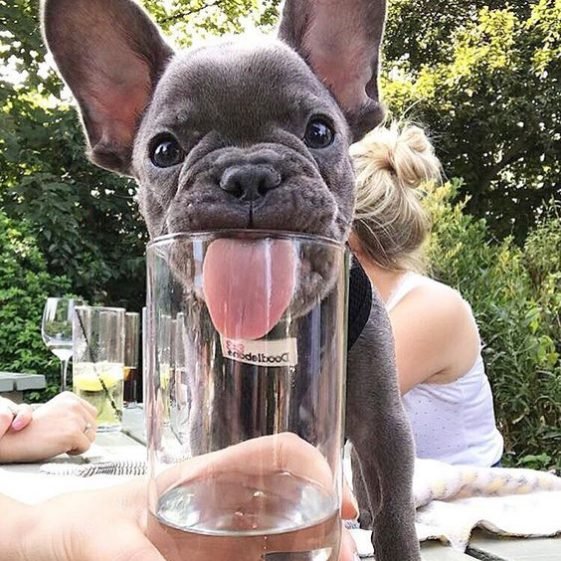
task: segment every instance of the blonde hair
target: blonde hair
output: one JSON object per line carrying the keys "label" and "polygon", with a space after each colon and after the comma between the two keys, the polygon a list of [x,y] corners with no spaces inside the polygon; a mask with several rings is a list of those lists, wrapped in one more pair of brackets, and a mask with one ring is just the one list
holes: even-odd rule
{"label": "blonde hair", "polygon": [[388,126],[380,126],[373,130],[361,141],[350,148],[357,179],[357,199],[353,231],[362,251],[379,265],[389,270],[424,270],[424,261],[421,248],[430,230],[430,223],[427,215],[421,205],[422,185],[427,182],[438,181],[441,177],[441,165],[428,138],[423,130],[415,125],[393,123]]}

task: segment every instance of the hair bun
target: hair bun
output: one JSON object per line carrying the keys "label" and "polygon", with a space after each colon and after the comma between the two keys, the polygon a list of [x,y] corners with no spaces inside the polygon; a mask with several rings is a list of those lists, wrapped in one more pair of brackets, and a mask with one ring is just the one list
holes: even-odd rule
{"label": "hair bun", "polygon": [[359,243],[360,250],[364,252],[379,265],[389,270],[423,270],[422,245],[430,229],[430,221],[421,203],[422,191],[414,189],[424,182],[440,179],[440,164],[434,153],[433,147],[422,129],[412,125],[394,123],[386,127],[381,126],[373,130],[360,142],[352,146],[350,152],[356,172],[356,203],[353,229]]}
{"label": "hair bun", "polygon": [[387,127],[380,126],[368,133],[363,140],[351,147],[351,155],[355,161],[367,166],[373,171],[388,172],[394,175],[400,187],[418,188],[423,182],[441,179],[441,164],[435,155],[433,146],[424,131],[419,126],[395,123]]}

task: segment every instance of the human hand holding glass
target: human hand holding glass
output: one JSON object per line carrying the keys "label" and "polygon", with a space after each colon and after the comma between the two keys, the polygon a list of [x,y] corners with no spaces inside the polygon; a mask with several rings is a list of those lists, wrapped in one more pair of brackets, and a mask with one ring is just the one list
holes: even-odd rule
{"label": "human hand holding glass", "polygon": [[[165,547],[176,547],[160,526],[146,528],[148,487],[144,478],[133,482],[101,490],[65,494],[35,506],[22,505],[0,495],[0,509],[11,513],[6,522],[3,535],[5,539],[0,544],[0,558],[15,561],[30,559],[37,561],[97,561],[101,559],[134,559],[140,561],[168,561],[174,557],[163,558]],[[198,477],[203,473],[218,473],[232,469],[246,469],[254,462],[262,463],[273,460],[276,468],[296,470],[298,474],[314,481],[328,483],[330,476],[329,469],[319,452],[294,435],[281,434],[256,439],[210,454],[188,460],[170,468],[159,481],[173,486],[179,477],[188,478]],[[226,546],[216,561],[244,560],[277,561],[277,554],[250,549],[237,556]],[[354,543],[348,532],[343,531],[338,561],[353,561],[356,557]],[[358,515],[355,503],[349,491],[344,489],[341,516],[346,519],[354,518]],[[210,558],[208,550],[184,549],[180,561],[196,561]],[[237,550],[243,546],[238,541]]]}
{"label": "human hand holding glass", "polygon": [[83,304],[83,300],[67,298],[48,298],[44,308],[41,327],[41,332],[43,340],[47,346],[61,361],[61,392],[65,392],[67,385],[67,375],[68,363],[72,355],[72,320],[75,307]]}

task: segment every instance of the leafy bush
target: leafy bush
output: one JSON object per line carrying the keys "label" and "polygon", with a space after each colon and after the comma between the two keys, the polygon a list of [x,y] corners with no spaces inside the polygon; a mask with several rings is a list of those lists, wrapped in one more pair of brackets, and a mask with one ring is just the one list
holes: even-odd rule
{"label": "leafy bush", "polygon": [[47,376],[48,386],[47,391],[40,397],[47,398],[58,391],[59,377],[59,361],[46,347],[42,340],[40,330],[42,313],[45,300],[48,296],[64,295],[69,289],[69,281],[63,277],[50,276],[47,272],[45,259],[37,247],[36,240],[29,234],[25,224],[12,221],[0,210],[0,370],[43,374]]}
{"label": "leafy bush", "polygon": [[429,193],[426,203],[433,220],[433,231],[428,250],[434,276],[459,289],[473,307],[481,333],[484,346],[483,353],[494,395],[496,412],[501,431],[505,439],[506,463],[543,468],[561,468],[561,361],[561,224],[554,206],[530,233],[522,249],[510,237],[498,242],[492,241],[486,221],[462,212],[465,202],[454,205],[450,202],[460,186],[460,181],[455,181]]}

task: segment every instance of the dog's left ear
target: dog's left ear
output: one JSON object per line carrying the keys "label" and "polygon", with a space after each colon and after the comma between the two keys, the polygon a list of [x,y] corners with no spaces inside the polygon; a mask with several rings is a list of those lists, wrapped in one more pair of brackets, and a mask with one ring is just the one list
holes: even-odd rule
{"label": "dog's left ear", "polygon": [[132,0],[41,0],[44,37],[61,75],[77,100],[88,140],[90,157],[93,162],[102,167],[125,174],[129,173],[134,137],[142,114],[149,102],[160,77],[174,53],[160,35],[159,30],[139,4]]}
{"label": "dog's left ear", "polygon": [[383,119],[383,111],[379,102],[378,87],[378,77],[379,57],[385,21],[385,0],[285,0],[278,36],[299,53],[333,94],[346,116],[356,141]]}

